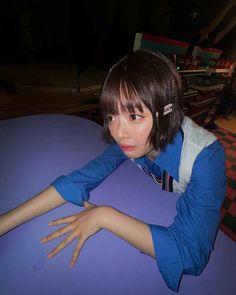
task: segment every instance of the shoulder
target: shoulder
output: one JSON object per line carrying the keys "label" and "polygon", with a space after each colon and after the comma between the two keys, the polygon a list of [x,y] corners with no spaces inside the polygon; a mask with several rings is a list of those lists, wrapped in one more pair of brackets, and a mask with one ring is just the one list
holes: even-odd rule
{"label": "shoulder", "polygon": [[203,149],[198,155],[193,166],[191,181],[196,181],[202,185],[204,183],[208,186],[217,186],[221,184],[224,185],[226,177],[226,157],[224,149],[220,142],[217,139],[215,142],[208,146]]}
{"label": "shoulder", "polygon": [[179,171],[179,181],[186,185],[195,178],[196,174],[202,174],[203,169],[209,164],[213,168],[215,164],[214,161],[217,157],[218,152],[222,154],[221,158],[223,159],[224,151],[221,145],[217,139],[213,134],[209,132],[205,129],[199,126],[195,123],[189,118],[185,117],[181,127],[183,131],[183,142],[182,146],[180,162]]}
{"label": "shoulder", "polygon": [[183,166],[188,166],[190,170],[189,171],[190,175],[191,174],[190,172],[195,161],[199,154],[208,147],[212,145],[213,143],[217,141],[217,139],[215,135],[214,135],[210,132],[196,124],[194,121],[187,117],[185,117],[183,122],[181,126],[183,131],[183,141],[181,155],[181,161]]}
{"label": "shoulder", "polygon": [[196,160],[196,161],[201,162],[206,160],[209,165],[211,162],[211,165],[215,166],[219,165],[223,160],[224,164],[226,159],[224,147],[222,145],[219,141],[220,140],[217,140],[210,145],[204,148],[198,156]]}
{"label": "shoulder", "polygon": [[183,121],[181,126],[183,131],[184,137],[184,145],[185,143],[194,147],[198,150],[202,150],[204,148],[210,145],[217,140],[216,136],[204,128],[195,123],[193,120],[188,117],[185,117]]}

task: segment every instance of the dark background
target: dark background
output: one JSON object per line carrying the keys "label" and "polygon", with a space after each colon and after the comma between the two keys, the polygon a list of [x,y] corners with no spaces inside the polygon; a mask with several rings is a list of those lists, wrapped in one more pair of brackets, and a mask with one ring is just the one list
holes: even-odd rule
{"label": "dark background", "polygon": [[76,63],[78,74],[90,65],[94,65],[106,69],[120,57],[132,50],[136,31],[164,36],[183,41],[197,43],[196,32],[207,24],[220,10],[227,2],[226,0],[113,0],[88,0],[84,1],[74,0],[30,0],[5,0],[0,2],[0,65],[7,64],[37,62]]}

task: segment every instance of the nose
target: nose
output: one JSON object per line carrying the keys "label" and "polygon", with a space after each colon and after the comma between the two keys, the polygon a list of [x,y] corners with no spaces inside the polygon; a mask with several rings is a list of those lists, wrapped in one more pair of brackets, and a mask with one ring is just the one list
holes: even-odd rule
{"label": "nose", "polygon": [[126,121],[124,120],[119,120],[118,124],[117,125],[117,129],[116,136],[117,134],[117,139],[121,140],[128,137],[129,135],[128,125]]}

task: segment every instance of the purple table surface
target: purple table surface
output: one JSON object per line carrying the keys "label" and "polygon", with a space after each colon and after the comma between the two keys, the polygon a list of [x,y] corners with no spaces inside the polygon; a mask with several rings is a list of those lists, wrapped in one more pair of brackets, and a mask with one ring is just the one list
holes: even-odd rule
{"label": "purple table surface", "polygon": [[[167,288],[159,272],[155,260],[143,254],[128,244],[104,229],[88,240],[83,248],[76,266],[71,271],[68,267],[75,241],[53,259],[47,260],[46,255],[62,238],[44,245],[39,243],[40,239],[52,230],[47,224],[51,220],[78,212],[83,209],[69,203],[48,213],[20,226],[0,238],[0,291],[1,295],[30,294],[39,295],[43,294],[72,295],[83,294],[90,295],[123,294],[141,295],[145,294],[152,295],[157,294],[166,295],[175,293]],[[107,145],[101,141],[101,127],[93,122],[77,117],[65,115],[37,115],[0,121],[0,214],[28,199],[48,186],[54,179],[63,174],[67,174],[77,169],[101,153]],[[99,204],[107,204],[148,223],[170,225],[173,221],[176,212],[175,207],[177,198],[176,194],[164,192],[150,178],[145,176],[131,161],[126,161],[123,165],[91,193],[90,201]],[[212,253],[208,266],[199,277],[183,276],[180,287],[179,294],[206,295],[236,294],[236,246],[226,235],[219,231],[216,240],[215,249]]]}

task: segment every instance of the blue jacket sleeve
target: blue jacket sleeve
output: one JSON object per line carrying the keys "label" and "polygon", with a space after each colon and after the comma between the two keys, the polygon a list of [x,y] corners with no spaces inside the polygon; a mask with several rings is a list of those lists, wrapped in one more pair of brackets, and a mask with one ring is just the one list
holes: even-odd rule
{"label": "blue jacket sleeve", "polygon": [[91,161],[82,168],[73,172],[67,176],[63,175],[56,179],[51,184],[59,193],[65,200],[74,204],[81,206],[83,206],[84,200],[88,200],[90,191],[97,187],[97,186],[124,162],[127,158],[121,150],[117,145],[111,145],[97,158]]}
{"label": "blue jacket sleeve", "polygon": [[183,274],[199,275],[205,267],[208,261],[210,254],[213,249],[216,234],[220,219],[220,209],[226,193],[226,180],[225,157],[224,149],[218,141],[216,141],[200,153],[195,161],[192,172],[190,182],[186,190],[179,198],[176,205],[177,213],[174,222],[171,226],[167,227],[149,224],[153,239],[157,264],[160,270],[161,274],[169,288],[175,291],[178,291],[180,281]]}

